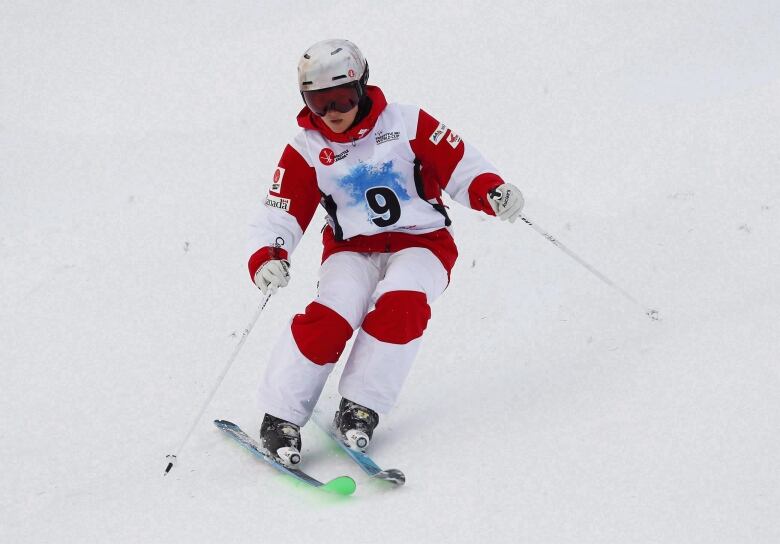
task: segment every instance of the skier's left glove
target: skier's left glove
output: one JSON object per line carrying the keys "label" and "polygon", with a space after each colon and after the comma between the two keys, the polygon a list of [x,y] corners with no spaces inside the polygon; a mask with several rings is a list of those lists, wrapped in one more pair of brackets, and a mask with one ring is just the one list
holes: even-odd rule
{"label": "skier's left glove", "polygon": [[524,204],[524,199],[520,190],[512,184],[505,183],[488,192],[489,202],[496,216],[502,221],[507,220],[511,223],[515,221],[522,211]]}

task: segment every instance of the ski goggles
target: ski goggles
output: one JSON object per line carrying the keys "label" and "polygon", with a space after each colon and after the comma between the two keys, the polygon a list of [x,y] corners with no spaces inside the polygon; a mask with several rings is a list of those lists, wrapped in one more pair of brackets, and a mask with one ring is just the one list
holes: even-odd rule
{"label": "ski goggles", "polygon": [[351,110],[358,104],[360,97],[357,82],[352,82],[348,84],[319,90],[305,91],[301,93],[306,104],[311,111],[316,115],[322,117],[331,109],[341,113],[345,113]]}

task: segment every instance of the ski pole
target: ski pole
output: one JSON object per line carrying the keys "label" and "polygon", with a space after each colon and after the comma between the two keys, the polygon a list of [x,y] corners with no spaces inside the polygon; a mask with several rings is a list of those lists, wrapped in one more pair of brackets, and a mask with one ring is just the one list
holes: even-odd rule
{"label": "ski pole", "polygon": [[185,446],[205,411],[210,404],[212,400],[238,355],[248,336],[258,320],[260,315],[267,304],[271,297],[271,292],[262,298],[260,304],[250,322],[243,330],[241,336],[218,379],[198,413],[175,453],[165,456],[169,461],[166,467],[164,475],[167,475],[173,467],[179,455]]}
{"label": "ski pole", "polygon": [[556,238],[538,226],[526,216],[521,214],[520,219],[553,244],[588,270],[603,282],[614,289],[634,304],[642,309],[645,314],[651,319],[655,321],[660,319],[658,311],[650,308],[642,304],[631,295],[577,255]]}

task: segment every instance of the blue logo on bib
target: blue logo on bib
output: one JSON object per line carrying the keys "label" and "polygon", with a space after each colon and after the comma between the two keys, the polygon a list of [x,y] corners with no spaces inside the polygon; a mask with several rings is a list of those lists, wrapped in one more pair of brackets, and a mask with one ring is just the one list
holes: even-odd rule
{"label": "blue logo on bib", "polygon": [[393,171],[393,162],[389,161],[377,166],[362,163],[355,166],[350,173],[339,180],[339,184],[346,190],[353,200],[352,206],[362,204],[368,207],[365,195],[370,189],[378,187],[388,187],[402,200],[410,200],[411,198],[402,184],[402,174]]}

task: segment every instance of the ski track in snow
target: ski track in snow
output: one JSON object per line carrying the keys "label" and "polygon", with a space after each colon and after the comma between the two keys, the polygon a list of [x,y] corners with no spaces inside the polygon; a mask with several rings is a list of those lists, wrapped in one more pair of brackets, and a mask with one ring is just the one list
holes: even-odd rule
{"label": "ski track in snow", "polygon": [[[296,129],[295,63],[305,47],[324,37],[321,23],[334,19],[332,8],[307,0],[273,7],[260,3],[64,4],[9,2],[0,5],[0,262],[0,348],[2,352],[0,541],[5,542],[312,542],[765,542],[780,542],[780,393],[780,292],[778,288],[780,217],[780,10],[774,2],[722,2],[704,6],[616,3],[400,2],[350,11],[347,37],[359,44],[371,63],[371,77],[393,101],[420,104],[478,147],[526,195],[528,216],[637,298],[662,313],[655,323],[524,224],[502,224],[453,204],[451,208],[460,255],[449,290],[435,303],[425,342],[396,409],[383,419],[370,451],[379,464],[403,469],[409,481],[399,490],[371,482],[313,425],[303,429],[306,470],[323,479],[349,473],[359,484],[354,498],[331,497],[295,484],[226,441],[210,420],[225,417],[257,432],[254,391],[271,343],[313,296],[320,254],[319,213],[293,258],[292,284],[272,300],[170,475],[161,472],[207,394],[260,298],[246,274],[245,224],[253,206],[260,205],[280,153]],[[338,367],[320,400],[326,411],[337,405]]]}

